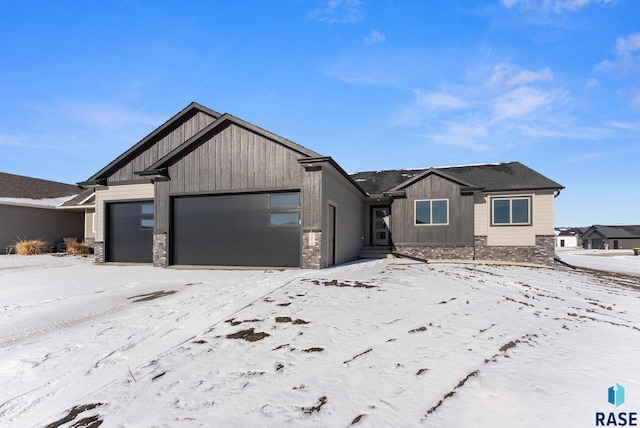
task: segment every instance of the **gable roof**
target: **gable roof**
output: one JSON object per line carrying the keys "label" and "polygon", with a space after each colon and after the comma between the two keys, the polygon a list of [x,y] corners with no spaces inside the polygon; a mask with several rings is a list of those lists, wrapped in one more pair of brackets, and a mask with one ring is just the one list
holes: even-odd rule
{"label": "gable roof", "polygon": [[282,137],[229,114],[225,113],[219,117],[213,122],[169,153],[144,170],[135,172],[142,176],[151,176],[166,168],[185,155],[213,135],[231,124],[233,124],[252,131],[266,138],[283,145],[307,157],[318,158],[323,156],[315,152]]}
{"label": "gable roof", "polygon": [[46,199],[63,197],[76,195],[82,191],[78,186],[57,182],[29,177],[0,172],[0,198]]}
{"label": "gable roof", "polygon": [[200,112],[207,114],[214,118],[218,118],[222,115],[215,111],[201,105],[193,101],[187,106],[126,151],[84,182],[79,183],[79,185],[93,185],[99,180],[109,175],[141,152],[152,146],[158,136],[171,129],[177,123],[188,117],[192,116]]}
{"label": "gable roof", "polygon": [[603,239],[611,238],[622,239],[640,239],[640,225],[593,225],[584,233],[583,237],[588,237],[595,235]]}
{"label": "gable roof", "polygon": [[369,194],[380,194],[409,186],[427,175],[434,173],[459,183],[467,187],[474,187],[488,192],[495,191],[509,191],[542,189],[559,190],[565,187],[518,162],[500,163],[421,169],[378,171],[373,171],[351,174],[352,178]]}

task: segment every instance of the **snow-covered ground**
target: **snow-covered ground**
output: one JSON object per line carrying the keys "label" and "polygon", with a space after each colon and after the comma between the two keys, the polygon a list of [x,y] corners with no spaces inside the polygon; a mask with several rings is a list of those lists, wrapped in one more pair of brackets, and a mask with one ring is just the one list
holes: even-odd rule
{"label": "snow-covered ground", "polygon": [[[89,259],[47,256],[0,256],[0,426],[23,427],[64,426],[141,427],[250,427],[332,427],[361,426],[492,427],[595,426],[595,412],[640,412],[640,277],[515,266],[470,264],[425,264],[403,260],[368,261],[321,270],[182,270],[135,266],[94,265]],[[607,402],[607,388],[618,383],[626,388],[626,402],[619,409]]]}
{"label": "snow-covered ground", "polygon": [[556,249],[556,254],[561,260],[574,266],[620,273],[628,273],[636,275],[640,275],[640,256],[635,256],[632,249],[614,250],[588,250],[573,248],[575,249]]}

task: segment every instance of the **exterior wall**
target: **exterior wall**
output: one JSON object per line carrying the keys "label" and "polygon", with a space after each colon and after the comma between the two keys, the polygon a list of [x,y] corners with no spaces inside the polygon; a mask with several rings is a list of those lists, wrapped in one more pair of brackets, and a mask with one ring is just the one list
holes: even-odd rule
{"label": "exterior wall", "polygon": [[225,193],[249,191],[300,190],[303,181],[304,169],[297,161],[302,155],[285,146],[236,125],[232,124],[194,149],[169,168],[170,180],[156,183],[156,232],[168,232],[169,216],[171,210],[169,197],[175,195]]}
{"label": "exterior wall", "polygon": [[154,233],[153,238],[153,265],[157,267],[168,267],[168,258],[167,233]]}
{"label": "exterior wall", "polygon": [[493,246],[487,245],[487,236],[475,236],[475,260],[490,260],[523,263],[523,262],[541,265],[549,266],[553,265],[555,252],[554,247],[555,235],[537,235],[535,238],[535,245],[531,246]]}
{"label": "exterior wall", "polygon": [[62,210],[6,205],[0,205],[0,245],[3,255],[5,247],[14,245],[17,239],[41,239],[52,245],[66,237],[72,237],[83,238],[83,211],[69,210]]}
{"label": "exterior wall", "polygon": [[196,114],[186,118],[182,122],[177,124],[156,137],[153,141],[149,141],[146,148],[141,148],[140,153],[108,177],[108,184],[112,184],[120,182],[138,181],[141,178],[133,173],[137,171],[142,171],[192,137],[215,120],[215,119],[207,114],[198,111]]}
{"label": "exterior wall", "polygon": [[85,241],[95,241],[95,208],[94,208],[84,210],[84,233]]}
{"label": "exterior wall", "polygon": [[96,193],[95,242],[104,242],[105,222],[105,206],[108,202],[144,200],[153,199],[154,195],[154,185],[150,183],[144,184],[137,184],[114,186],[97,189]]}
{"label": "exterior wall", "polygon": [[[419,181],[406,189],[406,198],[394,200],[392,205],[391,220],[391,227],[393,243],[396,247],[417,246],[424,245],[457,246],[473,245],[473,195],[460,195],[460,186],[453,182],[437,175],[432,174]],[[415,225],[415,216],[414,211],[415,201],[423,199],[448,199],[448,225]]]}
{"label": "exterior wall", "polygon": [[302,237],[303,238],[301,267],[307,269],[319,269],[323,266],[321,265],[322,253],[322,232],[318,230],[303,230]]}
{"label": "exterior wall", "polygon": [[325,249],[322,254],[321,265],[324,267],[328,266],[330,246],[328,240],[329,235],[328,226],[328,206],[330,201],[336,208],[336,264],[343,263],[357,259],[364,243],[365,223],[365,207],[364,196],[360,193],[340,174],[327,164],[322,170],[322,221],[325,231],[322,246]]}
{"label": "exterior wall", "polygon": [[[474,216],[475,236],[487,236],[487,245],[492,246],[536,246],[536,236],[543,235],[555,235],[554,222],[554,192],[535,193],[531,192],[507,192],[496,194],[475,195],[475,212]],[[491,199],[499,197],[531,197],[531,225],[522,226],[518,225],[510,226],[491,226]]]}
{"label": "exterior wall", "polygon": [[429,260],[433,259],[438,260],[474,260],[474,246],[470,245],[404,245],[400,245],[396,245],[395,253],[398,254],[422,260]]}

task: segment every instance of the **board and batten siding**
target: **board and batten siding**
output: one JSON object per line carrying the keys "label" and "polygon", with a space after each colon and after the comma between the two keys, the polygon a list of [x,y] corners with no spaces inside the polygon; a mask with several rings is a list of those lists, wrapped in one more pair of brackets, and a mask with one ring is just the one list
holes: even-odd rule
{"label": "board and batten siding", "polygon": [[[336,263],[344,263],[358,258],[364,242],[365,226],[365,204],[363,195],[354,188],[352,184],[332,167],[328,165],[323,167],[322,186],[322,199],[323,203],[322,214],[324,229],[328,226],[328,206],[331,202],[336,208]],[[324,249],[321,261],[322,266],[327,267],[329,246],[328,240],[330,231],[326,230],[322,235]]]}
{"label": "board and batten siding", "polygon": [[142,150],[139,154],[108,177],[108,183],[111,184],[141,179],[133,172],[142,171],[176,148],[213,122],[216,118],[199,111],[196,114],[188,118],[178,125],[162,134],[155,140],[147,143],[147,148]]}
{"label": "board and batten siding", "polygon": [[102,189],[97,189],[96,194],[95,238],[96,242],[104,242],[105,222],[105,207],[107,203],[112,202],[138,201],[145,200],[152,200],[154,197],[154,185],[149,182],[144,184],[132,184],[128,185],[112,186]]}
{"label": "board and batten siding", "polygon": [[[395,245],[473,245],[474,241],[473,220],[473,195],[461,195],[461,190],[459,185],[435,174],[431,174],[421,180],[406,188],[406,198],[394,200],[392,207],[391,222],[392,240]],[[414,211],[415,201],[426,199],[448,199],[448,225],[415,225],[415,215]]]}
{"label": "board and batten siding", "polygon": [[84,215],[82,211],[63,210],[7,205],[0,205],[0,246],[4,255],[5,247],[14,246],[17,240],[26,239],[40,239],[52,245],[66,237],[83,238],[83,223]]}
{"label": "board and batten siding", "polygon": [[157,232],[168,232],[169,212],[169,197],[175,195],[226,193],[254,191],[299,190],[303,187],[304,169],[296,160],[304,156],[277,142],[235,124],[231,124],[197,146],[168,168],[170,181],[158,182],[156,196]]}
{"label": "board and batten siding", "polygon": [[[554,235],[554,191],[536,192],[538,193],[514,192],[479,195],[475,196],[475,211],[474,218],[475,234],[479,236],[487,236],[487,245],[492,246],[536,246],[536,235]],[[531,225],[495,226],[491,225],[491,198],[504,198],[505,197],[531,197]]]}

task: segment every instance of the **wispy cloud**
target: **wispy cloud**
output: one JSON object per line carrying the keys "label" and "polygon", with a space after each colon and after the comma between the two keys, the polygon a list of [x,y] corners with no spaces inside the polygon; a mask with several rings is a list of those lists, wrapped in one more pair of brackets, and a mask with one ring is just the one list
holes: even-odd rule
{"label": "wispy cloud", "polygon": [[629,76],[635,79],[640,70],[640,33],[635,33],[622,37],[618,37],[613,50],[615,54],[612,58],[603,60],[595,66],[595,72],[610,73],[614,73],[620,76]]}
{"label": "wispy cloud", "polygon": [[554,13],[558,14],[566,11],[573,12],[591,4],[604,5],[615,2],[617,0],[500,0],[504,7],[511,9],[516,7],[522,10],[541,11],[547,13]]}
{"label": "wispy cloud", "polygon": [[553,80],[553,74],[548,67],[537,71],[529,70],[505,62],[494,65],[488,84],[491,86],[509,86],[509,87],[537,82],[547,82]]}
{"label": "wispy cloud", "polygon": [[56,118],[91,127],[105,129],[121,129],[133,126],[145,125],[152,126],[164,122],[159,116],[149,115],[138,111],[114,104],[100,103],[95,103],[83,101],[69,100],[58,100],[51,103],[33,105],[33,110],[39,110],[40,114],[46,115],[52,118]]}
{"label": "wispy cloud", "polygon": [[361,8],[363,3],[359,0],[328,0],[324,6],[312,10],[308,16],[312,19],[331,24],[346,24],[358,22],[363,19],[363,14]]}
{"label": "wispy cloud", "polygon": [[411,90],[415,95],[414,102],[398,111],[391,121],[398,126],[406,126],[423,129],[422,136],[430,141],[453,146],[481,150],[498,147],[507,148],[526,138],[562,138],[573,132],[567,129],[567,121],[558,120],[563,105],[569,97],[569,91],[553,83],[553,73],[551,69],[530,70],[505,61],[468,72],[461,82],[442,82],[438,91]]}
{"label": "wispy cloud", "polygon": [[386,40],[386,36],[382,33],[378,31],[374,30],[372,30],[368,35],[364,37],[364,43],[369,46],[378,44],[383,42]]}

